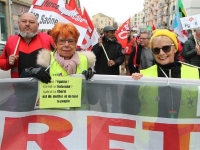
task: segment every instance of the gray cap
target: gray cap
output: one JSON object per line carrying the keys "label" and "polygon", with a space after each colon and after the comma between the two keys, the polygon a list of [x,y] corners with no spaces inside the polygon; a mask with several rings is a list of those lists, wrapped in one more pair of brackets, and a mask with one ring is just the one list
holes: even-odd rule
{"label": "gray cap", "polygon": [[117,29],[112,26],[107,26],[103,28],[103,32],[111,31],[115,31]]}

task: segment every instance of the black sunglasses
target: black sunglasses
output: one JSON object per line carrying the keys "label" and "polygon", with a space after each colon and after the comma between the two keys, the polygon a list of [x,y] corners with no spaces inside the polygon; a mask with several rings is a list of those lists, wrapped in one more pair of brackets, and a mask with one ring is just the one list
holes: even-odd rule
{"label": "black sunglasses", "polygon": [[163,50],[161,51],[164,51],[166,53],[171,51],[171,46],[174,46],[174,44],[170,44],[172,45],[166,45],[161,48],[157,48],[157,47],[152,49],[152,52],[156,55],[158,55],[159,54],[161,49]]}

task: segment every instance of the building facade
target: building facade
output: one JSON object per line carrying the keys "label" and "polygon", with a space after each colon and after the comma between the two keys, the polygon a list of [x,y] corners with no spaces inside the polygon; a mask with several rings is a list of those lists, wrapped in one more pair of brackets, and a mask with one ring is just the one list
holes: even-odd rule
{"label": "building facade", "polygon": [[148,26],[153,26],[153,25],[157,28],[169,28],[173,26],[173,20],[175,9],[175,5],[176,1],[174,0],[145,0],[143,6],[144,4],[144,10],[143,8],[144,14],[144,20],[145,26],[150,25]]}
{"label": "building facade", "polygon": [[6,40],[10,35],[14,34],[18,34],[18,20],[21,14],[28,11],[32,2],[32,0],[0,0],[0,40],[6,41]]}
{"label": "building facade", "polygon": [[[144,0],[143,7],[144,5],[143,13],[144,11],[144,18],[143,16],[144,24],[143,26],[150,26],[154,25],[157,28],[169,28],[173,29],[174,21],[175,6],[177,2],[177,0]],[[200,14],[200,8],[199,1],[197,0],[182,0],[185,9],[188,17],[189,16],[199,14]]]}
{"label": "building facade", "polygon": [[0,0],[0,41],[3,40],[5,41],[6,40],[8,35],[7,33],[9,30],[10,29],[6,26],[9,24],[9,20],[8,17],[9,19],[8,5],[8,1],[6,0]]}
{"label": "building facade", "polygon": [[144,23],[144,14],[143,10],[138,13],[133,15],[131,19],[130,24],[131,28],[136,27],[140,30],[140,29],[145,28]]}
{"label": "building facade", "polygon": [[94,27],[98,30],[96,31],[101,32],[104,27],[110,25],[108,26],[113,26],[114,24],[114,18],[107,16],[101,13],[99,13],[97,14],[93,16],[92,15],[92,20]]}

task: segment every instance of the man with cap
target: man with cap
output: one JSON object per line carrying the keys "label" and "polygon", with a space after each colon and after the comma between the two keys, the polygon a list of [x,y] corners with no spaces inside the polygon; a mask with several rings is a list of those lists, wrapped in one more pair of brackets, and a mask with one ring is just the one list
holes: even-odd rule
{"label": "man with cap", "polygon": [[[115,28],[111,26],[107,26],[103,28],[103,32],[104,36],[103,37],[98,39],[98,43],[92,48],[92,50],[96,56],[96,60],[95,67],[96,74],[109,75],[119,75],[120,73],[119,67],[124,61],[125,56],[124,55],[122,51],[122,47],[120,43],[116,40],[115,35],[116,28]],[[112,110],[113,112],[117,112],[118,110],[118,97],[116,93],[117,91],[118,90],[116,85],[109,85],[108,87],[110,88],[112,97]],[[105,87],[101,87],[100,89],[102,93],[100,99],[100,104],[102,108],[103,111],[107,111],[107,107],[105,101],[106,97],[106,92],[107,86]],[[103,49],[104,46],[105,52]]]}

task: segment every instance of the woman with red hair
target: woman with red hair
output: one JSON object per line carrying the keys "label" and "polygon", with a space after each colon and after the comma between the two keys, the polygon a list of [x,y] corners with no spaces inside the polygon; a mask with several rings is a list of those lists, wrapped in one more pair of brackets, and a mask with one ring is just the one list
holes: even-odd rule
{"label": "woman with red hair", "polygon": [[91,53],[90,51],[84,52],[77,52],[76,49],[77,44],[79,36],[79,32],[78,31],[74,25],[70,23],[57,23],[53,28],[51,32],[51,35],[55,44],[55,51],[54,51],[50,53],[49,51],[43,50],[39,53],[37,61],[37,64],[44,67],[44,68],[48,68],[49,66],[49,70],[50,76],[65,76],[73,74],[81,74],[83,73],[85,75],[86,79],[90,79],[93,75],[94,74],[92,68],[95,61],[95,56],[92,51]]}

